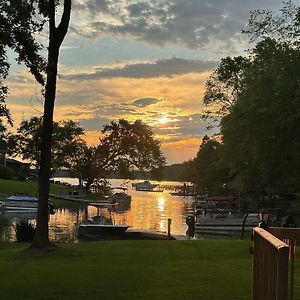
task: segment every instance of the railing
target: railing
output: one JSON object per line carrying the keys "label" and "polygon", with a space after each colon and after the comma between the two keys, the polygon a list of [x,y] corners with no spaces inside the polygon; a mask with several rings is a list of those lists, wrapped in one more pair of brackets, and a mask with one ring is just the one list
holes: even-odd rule
{"label": "railing", "polygon": [[300,228],[291,228],[277,227],[273,227],[268,229],[269,232],[278,238],[282,240],[288,245],[289,245],[289,249],[290,271],[290,295],[289,300],[293,300],[294,298],[294,266],[296,250],[296,241],[300,239]]}
{"label": "railing", "polygon": [[288,268],[289,246],[266,230],[256,227],[253,231],[253,239],[254,243],[253,256],[253,277],[252,296],[252,300],[288,300]]}

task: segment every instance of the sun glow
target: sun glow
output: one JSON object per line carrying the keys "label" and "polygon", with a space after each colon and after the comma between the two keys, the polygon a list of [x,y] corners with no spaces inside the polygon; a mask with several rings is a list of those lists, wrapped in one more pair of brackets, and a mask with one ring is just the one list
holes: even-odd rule
{"label": "sun glow", "polygon": [[171,121],[168,117],[165,116],[161,117],[159,120],[158,118],[158,123],[161,124],[165,124]]}

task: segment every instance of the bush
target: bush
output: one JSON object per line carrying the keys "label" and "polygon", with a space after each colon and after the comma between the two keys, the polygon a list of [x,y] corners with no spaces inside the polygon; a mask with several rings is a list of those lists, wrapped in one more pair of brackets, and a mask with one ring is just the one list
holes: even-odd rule
{"label": "bush", "polygon": [[17,242],[32,242],[35,232],[35,226],[27,220],[25,221],[21,221],[17,223],[16,223],[15,227],[16,237]]}
{"label": "bush", "polygon": [[26,179],[26,174],[23,172],[19,173],[17,176],[17,180],[20,181],[25,181]]}
{"label": "bush", "polygon": [[0,178],[3,179],[12,179],[14,174],[13,175],[13,171],[5,166],[4,165],[0,165]]}

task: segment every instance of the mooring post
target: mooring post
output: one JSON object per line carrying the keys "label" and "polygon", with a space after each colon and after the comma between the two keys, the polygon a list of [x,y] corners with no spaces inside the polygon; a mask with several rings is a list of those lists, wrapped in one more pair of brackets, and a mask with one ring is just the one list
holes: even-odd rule
{"label": "mooring post", "polygon": [[295,261],[295,245],[296,247],[295,239],[290,239],[289,241],[290,251],[289,249],[290,253],[289,254],[291,263],[290,266],[290,299],[288,300],[294,300],[294,273],[295,269],[294,265]]}
{"label": "mooring post", "polygon": [[168,239],[171,239],[171,218],[168,218]]}

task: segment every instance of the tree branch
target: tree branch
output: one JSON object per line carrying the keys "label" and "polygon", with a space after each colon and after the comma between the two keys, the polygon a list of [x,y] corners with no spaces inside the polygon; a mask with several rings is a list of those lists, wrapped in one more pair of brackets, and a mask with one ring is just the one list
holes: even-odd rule
{"label": "tree branch", "polygon": [[64,0],[64,8],[60,23],[56,29],[55,34],[56,32],[57,43],[57,45],[59,48],[62,43],[68,30],[69,23],[70,19],[71,9],[71,0]]}

